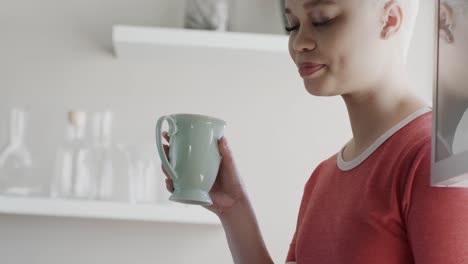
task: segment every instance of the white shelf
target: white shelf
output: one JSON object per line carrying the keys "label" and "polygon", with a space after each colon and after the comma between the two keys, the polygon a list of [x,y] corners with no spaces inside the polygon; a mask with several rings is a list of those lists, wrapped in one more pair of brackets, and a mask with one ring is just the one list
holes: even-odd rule
{"label": "white shelf", "polygon": [[103,219],[130,220],[190,224],[220,225],[220,221],[214,214],[199,206],[187,205],[188,206],[179,205],[175,206],[167,205],[132,204],[98,201],[76,200],[65,200],[42,198],[34,198],[18,197],[0,196],[0,214],[32,215],[82,218]]}
{"label": "white shelf", "polygon": [[187,60],[194,59],[202,62],[211,56],[220,59],[219,55],[225,55],[232,54],[236,56],[243,53],[266,54],[269,56],[276,55],[281,58],[288,59],[288,37],[284,35],[231,32],[225,32],[176,28],[144,27],[140,27],[120,25],[113,26],[113,38],[114,50],[118,58],[126,59],[143,58],[148,58],[159,59],[168,56],[171,58],[179,57]]}

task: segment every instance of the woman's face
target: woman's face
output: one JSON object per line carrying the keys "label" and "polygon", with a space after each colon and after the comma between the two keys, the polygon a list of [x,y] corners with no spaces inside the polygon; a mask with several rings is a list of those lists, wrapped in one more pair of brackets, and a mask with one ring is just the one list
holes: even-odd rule
{"label": "woman's face", "polygon": [[468,101],[468,14],[458,10],[447,3],[443,2],[440,7],[439,20],[439,79],[442,84],[443,91],[440,91],[441,94],[445,92],[449,93],[453,96],[462,97]]}
{"label": "woman's face", "polygon": [[381,12],[379,13],[376,5],[369,0],[286,0],[286,15],[288,19],[288,31],[290,31],[289,46],[290,56],[298,67],[306,88],[310,94],[321,96],[341,95],[372,87],[378,83],[385,74],[385,64],[386,58],[381,36],[382,32]]}

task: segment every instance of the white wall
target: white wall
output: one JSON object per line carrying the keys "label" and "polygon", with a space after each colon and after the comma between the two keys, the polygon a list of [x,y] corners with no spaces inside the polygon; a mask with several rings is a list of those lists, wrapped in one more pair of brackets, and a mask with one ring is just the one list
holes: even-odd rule
{"label": "white wall", "polygon": [[432,106],[433,100],[432,101],[433,78],[433,62],[434,40],[434,31],[435,1],[428,1],[420,0],[420,11],[418,16],[408,57],[408,73],[414,82],[414,86],[415,90],[427,104]]}
{"label": "white wall", "polygon": [[[273,68],[266,62],[239,62],[221,67],[204,67],[203,63],[182,65],[167,62],[162,65],[139,65],[116,60],[111,53],[111,25],[116,24],[149,25],[181,27],[183,17],[183,0],[79,0],[4,1],[0,13],[0,142],[6,141],[8,109],[14,106],[26,107],[32,113],[28,141],[44,181],[50,173],[54,151],[63,135],[63,126],[66,109],[77,108],[93,111],[109,108],[116,113],[115,136],[120,142],[139,145],[154,145],[153,129],[156,118],[164,114],[178,112],[196,112],[221,117],[228,122],[227,134],[252,199],[268,247],[277,264],[284,260],[294,228],[304,182],[318,163],[336,152],[351,136],[344,105],[340,98],[318,98],[307,95],[291,63],[286,63]],[[0,254],[2,263],[114,263],[231,263],[231,257],[221,228],[203,227],[124,221],[105,221],[0,215]],[[422,11],[411,58],[411,71],[421,96],[431,103],[432,87],[432,13],[429,1],[423,1]],[[275,33],[282,33],[279,7],[270,0],[236,0],[232,30]]]}

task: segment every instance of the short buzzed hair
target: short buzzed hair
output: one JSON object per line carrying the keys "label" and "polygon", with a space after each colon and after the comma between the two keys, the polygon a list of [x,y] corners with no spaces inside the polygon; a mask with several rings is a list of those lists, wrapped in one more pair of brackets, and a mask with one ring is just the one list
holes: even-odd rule
{"label": "short buzzed hair", "polygon": [[[416,22],[416,19],[419,12],[419,4],[420,0],[394,0],[401,3],[403,7],[404,18],[402,28],[402,32],[404,43],[402,43],[402,48],[404,52],[403,54],[405,62],[406,60],[410,46]],[[376,5],[382,8],[389,2],[393,0],[372,0]],[[449,0],[452,1],[468,1],[468,0]]]}

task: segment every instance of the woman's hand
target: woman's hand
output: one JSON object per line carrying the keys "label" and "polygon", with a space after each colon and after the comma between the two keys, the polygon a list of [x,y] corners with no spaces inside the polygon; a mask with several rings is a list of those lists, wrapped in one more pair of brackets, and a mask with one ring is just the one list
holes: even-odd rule
{"label": "woman's hand", "polygon": [[[228,146],[226,138],[222,137],[218,142],[219,150],[222,157],[217,177],[213,186],[209,193],[214,205],[204,207],[218,215],[224,228],[228,244],[235,263],[273,263],[262,237],[254,212],[242,183],[241,178],[236,167],[231,151]],[[173,184],[163,166],[162,169],[166,176],[166,186],[170,193],[174,191]],[[164,144],[165,153],[168,158],[169,146]],[[169,137],[167,133],[163,133],[164,138],[169,142]]]}
{"label": "woman's hand", "polygon": [[[221,156],[221,161],[217,177],[213,186],[209,193],[213,203],[211,206],[203,206],[218,215],[220,217],[236,205],[246,201],[247,197],[231,151],[228,145],[226,138],[222,137],[218,142],[218,145]],[[166,176],[166,189],[172,193],[174,189],[172,181],[169,177],[167,171],[161,166],[163,171]],[[169,146],[166,144],[163,145],[165,153],[169,161]],[[167,132],[163,132],[163,136],[168,143],[170,138]]]}

